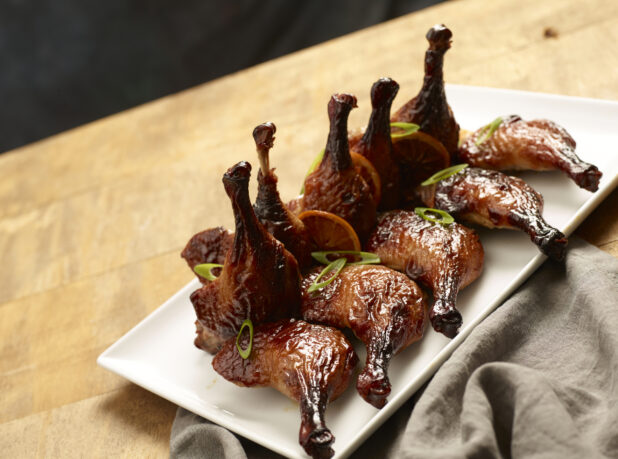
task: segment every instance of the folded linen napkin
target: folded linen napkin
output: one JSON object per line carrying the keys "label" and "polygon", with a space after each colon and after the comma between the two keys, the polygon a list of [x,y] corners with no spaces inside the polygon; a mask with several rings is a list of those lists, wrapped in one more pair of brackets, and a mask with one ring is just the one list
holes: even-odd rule
{"label": "folded linen napkin", "polygon": [[[477,327],[439,370],[423,391],[402,407],[354,453],[352,457],[435,458],[485,457],[566,458],[618,457],[618,260],[583,241],[572,238],[565,264],[548,261],[512,296]],[[220,457],[224,458],[273,457],[277,455],[247,440],[239,440],[228,431],[180,408],[172,429],[169,455],[174,458]]]}

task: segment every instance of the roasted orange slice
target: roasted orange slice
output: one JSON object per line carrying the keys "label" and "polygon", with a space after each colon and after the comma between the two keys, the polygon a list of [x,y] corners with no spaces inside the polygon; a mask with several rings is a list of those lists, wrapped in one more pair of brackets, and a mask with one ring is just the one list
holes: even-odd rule
{"label": "roasted orange slice", "polygon": [[402,169],[403,176],[407,185],[412,186],[416,186],[436,172],[450,166],[450,155],[442,143],[435,138],[421,131],[416,131],[402,138],[397,139],[393,138],[393,152],[396,160]]}
{"label": "roasted orange slice", "polygon": [[332,213],[318,210],[309,210],[301,213],[298,217],[302,221],[312,237],[317,247],[322,251],[343,250],[361,251],[361,246],[360,241],[355,231],[347,221],[340,217]]}
{"label": "roasted orange slice", "polygon": [[350,153],[353,164],[358,168],[360,174],[369,186],[371,190],[375,204],[379,204],[381,196],[381,180],[378,172],[371,162],[365,157],[355,152],[351,151]]}

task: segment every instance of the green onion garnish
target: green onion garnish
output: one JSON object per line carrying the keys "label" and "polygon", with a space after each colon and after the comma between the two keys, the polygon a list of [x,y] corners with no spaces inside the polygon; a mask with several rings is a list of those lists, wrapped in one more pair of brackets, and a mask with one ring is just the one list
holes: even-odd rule
{"label": "green onion garnish", "polygon": [[476,145],[478,146],[491,137],[501,124],[503,120],[501,117],[498,117],[493,121],[479,130],[479,136],[475,142]]}
{"label": "green onion garnish", "polygon": [[434,184],[455,174],[468,167],[468,164],[464,163],[460,164],[446,168],[437,172],[427,179],[421,183],[421,186],[426,186]]}
{"label": "green onion garnish", "polygon": [[352,262],[347,261],[348,266],[349,265],[377,264],[381,262],[380,258],[376,254],[368,252],[356,251],[320,251],[316,252],[312,252],[311,254],[314,259],[320,263],[327,265],[331,263],[327,256],[334,254],[339,255],[352,255],[360,257],[360,261]]}
{"label": "green onion garnish", "polygon": [[223,264],[208,263],[203,264],[199,264],[194,267],[194,272],[200,276],[210,281],[214,281],[217,277],[212,273],[212,269],[217,268],[223,268]]}
{"label": "green onion garnish", "polygon": [[[331,283],[339,274],[343,268],[346,264],[347,260],[344,258],[341,258],[329,263],[322,271],[317,277],[307,291],[311,293],[324,287]],[[331,271],[334,271],[334,274],[324,281],[320,282],[323,277]]]}
{"label": "green onion garnish", "polygon": [[391,131],[391,139],[401,139],[406,137],[416,132],[420,129],[419,125],[413,123],[399,122],[391,122],[390,125],[392,130],[393,127],[403,129],[403,131],[394,133]]}
{"label": "green onion garnish", "polygon": [[[431,222],[440,224],[445,225],[449,225],[455,221],[453,217],[448,213],[444,211],[438,209],[421,207],[417,207],[414,211],[418,215],[424,219]],[[439,218],[434,217],[430,214],[433,214],[439,216]]]}
{"label": "green onion garnish", "polygon": [[[252,349],[253,339],[253,333],[254,333],[252,321],[249,319],[244,320],[238,333],[236,339],[236,346],[240,355],[243,359],[247,359],[250,355]],[[249,344],[247,348],[243,350],[240,344],[240,338],[242,334],[245,327],[249,327]]]}
{"label": "green onion garnish", "polygon": [[[323,149],[315,158],[312,162],[309,169],[306,174],[304,179],[311,174],[318,166],[321,162],[325,153],[325,149]],[[303,184],[301,188],[300,193],[301,195],[304,194],[305,188],[304,184],[304,180],[303,179]]]}

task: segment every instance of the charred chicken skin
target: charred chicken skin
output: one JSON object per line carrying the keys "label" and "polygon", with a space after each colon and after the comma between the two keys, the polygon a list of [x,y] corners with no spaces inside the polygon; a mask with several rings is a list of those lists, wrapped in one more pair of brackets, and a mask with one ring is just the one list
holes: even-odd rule
{"label": "charred chicken skin", "polygon": [[375,223],[376,217],[376,205],[370,187],[353,164],[350,154],[348,141],[347,122],[349,114],[352,108],[356,107],[356,97],[348,94],[334,94],[328,105],[328,112],[330,123],[330,130],[322,161],[315,170],[305,180],[305,191],[300,204],[301,210],[318,210],[330,212],[346,220],[354,228],[361,240],[365,239]]}
{"label": "charred chicken skin", "polygon": [[269,164],[269,150],[272,149],[276,127],[273,123],[264,123],[255,128],[253,134],[260,163],[260,169],[258,173],[258,192],[254,208],[255,213],[258,219],[267,231],[284,244],[285,248],[295,256],[301,268],[309,267],[312,262],[311,253],[313,246],[311,237],[302,222],[287,207],[281,200],[277,187],[277,177]]}
{"label": "charred chicken skin", "polygon": [[555,260],[563,260],[568,241],[564,234],[548,224],[542,217],[543,199],[541,195],[521,179],[506,175],[501,172],[469,167],[432,185],[420,187],[419,194],[423,202],[429,207],[441,209],[450,213],[453,217],[491,228],[519,229],[527,233],[532,241],[545,254]]}
{"label": "charred chicken skin", "polygon": [[300,276],[298,265],[292,254],[285,249],[283,245],[268,233],[255,216],[249,197],[248,189],[251,167],[247,162],[241,162],[228,170],[223,177],[224,187],[231,200],[235,219],[235,231],[233,245],[227,253],[221,273],[218,278],[192,293],[190,298],[197,315],[197,336],[195,342],[195,346],[212,353],[216,352],[223,342],[237,334],[244,320],[250,318],[256,325],[268,320],[273,320],[297,315],[300,301],[300,292],[299,288]]}
{"label": "charred chicken skin", "polygon": [[[451,45],[452,32],[445,25],[435,25],[427,32],[426,37],[429,43],[429,47],[425,55],[425,73],[423,85],[418,95],[402,106],[392,117],[392,121],[406,122],[418,124],[423,132],[430,135],[440,141],[451,155],[456,154],[459,137],[459,126],[447,101],[444,86],[443,69],[444,55]],[[405,156],[405,152],[399,151],[414,145],[409,142],[402,141],[395,143],[394,148],[398,156]]]}
{"label": "charred chicken skin", "polygon": [[381,179],[381,196],[379,208],[385,210],[396,208],[399,203],[400,193],[400,175],[399,168],[393,157],[393,148],[390,130],[390,113],[393,100],[399,89],[399,85],[393,80],[389,78],[382,78],[373,84],[371,91],[372,112],[366,129],[362,137],[350,139],[350,147],[353,151],[362,155],[368,159],[376,169]]}
{"label": "charred chicken skin", "polygon": [[340,328],[350,328],[359,339],[366,345],[367,355],[365,367],[357,378],[357,389],[362,398],[377,408],[381,408],[386,404],[391,388],[387,372],[392,357],[415,341],[422,337],[426,315],[424,298],[421,289],[403,274],[379,265],[350,265],[345,267],[331,283],[314,292],[307,291],[322,270],[317,269],[304,278],[302,284],[303,297],[301,309],[304,320],[330,325]]}
{"label": "charred chicken skin", "polygon": [[[240,386],[253,387],[272,387],[294,400],[300,402],[301,422],[299,442],[308,454],[314,458],[328,458],[333,456],[334,452],[331,446],[335,438],[325,424],[325,413],[326,405],[343,393],[348,386],[358,359],[351,345],[342,333],[334,328],[310,324],[300,320],[289,319],[273,323],[263,324],[255,328],[251,353],[246,360],[242,359],[236,347],[235,339],[228,340],[212,361],[213,368],[226,379]],[[240,340],[240,344],[244,350],[249,344],[249,338],[244,333]]]}
{"label": "charred chicken skin", "polygon": [[367,244],[367,250],[377,254],[386,266],[404,272],[412,279],[423,284],[433,291],[434,303],[430,310],[429,317],[434,329],[450,338],[456,335],[462,323],[462,316],[455,306],[458,292],[479,277],[483,267],[484,251],[476,232],[462,225],[455,223],[446,226],[428,221],[417,215],[413,211],[395,210],[382,215]]}
{"label": "charred chicken skin", "polygon": [[602,174],[597,167],[581,160],[575,153],[576,142],[565,129],[551,121],[542,119],[529,121],[524,121],[518,115],[504,117],[496,130],[487,138],[487,127],[477,130],[464,141],[459,150],[458,155],[461,161],[477,167],[496,170],[559,170],[565,173],[580,187],[593,192],[597,190]]}
{"label": "charred chicken skin", "polygon": [[[233,243],[234,235],[227,230],[221,227],[215,227],[196,234],[191,238],[180,255],[185,259],[191,270],[197,265],[207,263],[223,264],[226,256]],[[197,276],[202,283],[210,282],[198,275]]]}

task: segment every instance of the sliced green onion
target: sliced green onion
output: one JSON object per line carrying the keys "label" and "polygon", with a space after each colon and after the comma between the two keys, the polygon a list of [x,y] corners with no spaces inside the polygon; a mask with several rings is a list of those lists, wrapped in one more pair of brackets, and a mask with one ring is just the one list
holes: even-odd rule
{"label": "sliced green onion", "polygon": [[[236,339],[236,346],[240,355],[243,359],[247,359],[251,353],[253,341],[253,335],[254,333],[252,321],[249,319],[244,320],[238,333]],[[249,344],[247,348],[243,350],[240,344],[240,338],[242,334],[245,327],[249,327]]]}
{"label": "sliced green onion", "polygon": [[[323,149],[315,158],[312,162],[309,169],[306,174],[304,179],[311,174],[318,166],[321,162],[323,158],[325,153],[325,149]],[[301,188],[300,193],[301,195],[304,194],[305,188],[304,181],[303,179],[303,184]]]}
{"label": "sliced green onion", "polygon": [[327,265],[331,263],[327,256],[334,254],[339,255],[352,255],[360,257],[360,261],[352,262],[347,261],[348,266],[349,265],[377,264],[381,262],[380,258],[376,254],[368,252],[356,251],[320,251],[316,252],[312,252],[311,254],[314,259],[320,263]]}
{"label": "sliced green onion", "polygon": [[[453,217],[448,213],[444,211],[438,209],[421,207],[417,207],[414,211],[418,215],[424,219],[431,222],[440,224],[445,225],[449,225],[455,221]],[[439,216],[439,218],[434,217],[430,214],[433,214]]]}
{"label": "sliced green onion", "polygon": [[479,133],[479,136],[475,142],[476,145],[478,146],[484,142],[491,137],[501,124],[503,120],[502,117],[498,117],[487,125],[482,128]]}
{"label": "sliced green onion", "polygon": [[[346,264],[347,260],[344,258],[339,258],[326,266],[317,277],[307,291],[311,293],[324,287],[331,283],[339,274],[343,268]],[[327,274],[331,272],[333,270],[334,274],[324,281],[320,282],[321,279]]]}
{"label": "sliced green onion", "polygon": [[420,129],[419,125],[413,123],[399,122],[391,122],[390,125],[392,130],[393,127],[403,129],[403,131],[401,132],[394,133],[391,131],[391,139],[402,139],[416,132]]}
{"label": "sliced green onion", "polygon": [[215,276],[212,272],[212,269],[217,268],[223,268],[223,264],[208,263],[204,264],[199,264],[194,267],[194,272],[200,276],[210,281],[214,280],[219,276]]}
{"label": "sliced green onion", "polygon": [[437,172],[427,179],[421,183],[421,186],[426,186],[434,184],[455,174],[468,167],[468,164],[464,163],[446,168]]}

